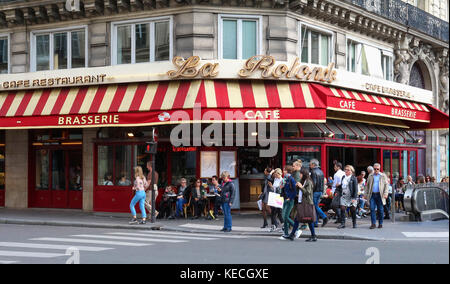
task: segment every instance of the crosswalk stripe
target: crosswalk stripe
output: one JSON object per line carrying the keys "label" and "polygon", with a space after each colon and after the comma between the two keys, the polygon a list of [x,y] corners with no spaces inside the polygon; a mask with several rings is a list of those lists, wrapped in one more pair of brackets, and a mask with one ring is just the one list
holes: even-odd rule
{"label": "crosswalk stripe", "polygon": [[9,264],[18,263],[18,261],[10,261],[0,260],[0,264]]}
{"label": "crosswalk stripe", "polygon": [[449,232],[402,232],[402,234],[409,238],[449,238]]}
{"label": "crosswalk stripe", "polygon": [[177,235],[182,236],[186,235],[193,236],[206,237],[221,238],[240,239],[245,239],[249,237],[243,236],[228,235],[222,234],[207,234],[195,233],[175,232],[170,232],[146,231],[138,231],[144,233],[151,235],[153,234],[156,235]]}
{"label": "crosswalk stripe", "polygon": [[16,251],[4,251],[0,250],[0,256],[19,257],[41,258],[51,258],[56,257],[65,256],[65,254],[49,253],[36,252]]}
{"label": "crosswalk stripe", "polygon": [[[67,250],[69,248],[74,246],[64,245],[40,244],[34,243],[27,243],[7,242],[0,242],[0,247],[7,247],[26,248],[47,249],[63,250]],[[83,251],[88,251],[97,252],[101,251],[110,250],[114,248],[99,247],[79,246],[75,246],[78,250]]]}
{"label": "crosswalk stripe", "polygon": [[100,244],[105,245],[126,246],[131,246],[135,247],[148,246],[152,244],[134,243],[126,242],[108,241],[96,240],[86,239],[66,238],[53,238],[45,237],[43,238],[35,238],[30,240],[45,241],[65,242],[72,243],[81,243]]}
{"label": "crosswalk stripe", "polygon": [[[180,227],[196,229],[213,230],[218,232],[223,227],[221,226],[213,225],[199,224],[195,224],[189,223],[187,224],[181,225]],[[262,231],[258,228],[252,227],[241,227],[233,226],[232,230],[234,231],[249,232],[258,232]]]}
{"label": "crosswalk stripe", "polygon": [[97,235],[73,235],[73,237],[80,237],[85,238],[83,237],[90,238],[97,238],[106,239],[125,240],[129,240],[147,242],[157,242],[176,243],[181,243],[186,242],[188,241],[178,240],[174,240],[154,239],[143,238],[127,237],[113,236]]}
{"label": "crosswalk stripe", "polygon": [[114,235],[134,236],[154,237],[155,236],[163,238],[173,239],[177,239],[196,240],[217,240],[217,238],[213,238],[197,237],[184,236],[164,235],[156,235],[152,236],[151,234],[133,233],[128,233],[112,232],[114,233],[109,233],[107,234]]}

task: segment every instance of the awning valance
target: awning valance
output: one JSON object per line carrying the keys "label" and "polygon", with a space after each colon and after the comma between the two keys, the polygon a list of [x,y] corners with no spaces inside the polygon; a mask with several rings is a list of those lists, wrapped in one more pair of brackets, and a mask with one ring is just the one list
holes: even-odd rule
{"label": "awning valance", "polygon": [[[188,123],[196,121],[213,119],[217,122],[225,122],[236,121],[243,122],[255,120],[289,122],[326,121],[326,108],[310,84],[294,82],[256,81],[189,80],[191,81],[177,81],[94,86],[23,91],[0,94],[0,128],[89,127],[105,126],[150,125],[177,123]],[[176,116],[178,121],[170,119]],[[208,112],[208,117],[203,116]],[[298,111],[303,109],[308,111]]]}
{"label": "awning valance", "polygon": [[327,106],[328,111],[329,110],[365,114],[417,122],[429,123],[431,119],[431,113],[428,106],[423,104],[400,99],[358,92],[326,86],[318,84],[311,84],[311,88],[319,95]]}

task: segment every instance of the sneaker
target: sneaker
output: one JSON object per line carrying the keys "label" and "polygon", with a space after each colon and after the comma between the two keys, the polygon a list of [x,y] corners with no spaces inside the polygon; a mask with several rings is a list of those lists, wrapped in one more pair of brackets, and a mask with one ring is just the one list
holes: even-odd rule
{"label": "sneaker", "polygon": [[146,224],[146,220],[142,220],[138,223],[141,224]]}
{"label": "sneaker", "polygon": [[302,230],[297,230],[295,234],[295,238],[298,239],[299,239],[302,234]]}
{"label": "sneaker", "polygon": [[314,236],[310,237],[310,238],[305,241],[307,242],[317,242],[317,237],[315,236]]}
{"label": "sneaker", "polygon": [[269,232],[273,232],[278,228],[274,225],[273,224],[269,231]]}
{"label": "sneaker", "polygon": [[130,225],[137,224],[138,224],[138,220],[135,218],[133,218],[129,223]]}
{"label": "sneaker", "polygon": [[268,227],[268,226],[269,225],[265,224],[261,227],[259,228],[264,229]]}
{"label": "sneaker", "polygon": [[279,240],[284,240],[282,241],[289,240],[289,236],[284,235],[280,237]]}

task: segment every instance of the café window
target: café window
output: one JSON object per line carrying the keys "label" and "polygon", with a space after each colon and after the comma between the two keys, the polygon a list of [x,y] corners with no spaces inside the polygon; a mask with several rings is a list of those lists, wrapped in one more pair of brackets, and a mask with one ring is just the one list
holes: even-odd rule
{"label": "caf\u00e9 window", "polygon": [[87,67],[87,27],[74,28],[76,29],[45,32],[36,32],[32,33],[32,47],[31,58],[32,65],[31,67],[32,71],[59,70],[64,69],[82,68]]}
{"label": "caf\u00e9 window", "polygon": [[311,27],[307,25],[302,24],[300,30],[301,30],[300,47],[301,62],[306,63],[312,64],[316,64],[326,66],[332,61],[333,54],[332,47],[333,37],[331,32],[327,32],[321,29]]}
{"label": "caf\u00e9 window", "polygon": [[9,73],[9,38],[6,36],[0,36],[0,74],[5,74]]}
{"label": "caf\u00e9 window", "polygon": [[188,182],[192,179],[196,179],[197,159],[197,153],[195,149],[181,149],[183,150],[178,149],[171,153],[171,158],[172,162],[171,169],[171,178],[172,184],[179,184],[181,178],[185,178]]}
{"label": "caf\u00e9 window", "polygon": [[321,147],[319,146],[294,145],[287,145],[286,148],[286,164],[290,165],[294,162],[298,160],[302,160],[304,168],[305,167],[309,167],[309,164],[312,159],[317,159],[321,164]]}
{"label": "caf\u00e9 window", "polygon": [[391,51],[372,46],[372,45],[365,44],[349,39],[347,42],[347,71],[354,72],[359,74],[381,78],[388,80],[393,80],[393,54]]}
{"label": "caf\u00e9 window", "polygon": [[119,22],[113,24],[112,57],[113,65],[124,64],[130,64],[150,62],[161,61],[168,61],[172,56],[172,37],[171,18],[163,18],[161,19],[150,19],[137,22]]}
{"label": "caf\u00e9 window", "polygon": [[260,153],[261,149],[255,148],[239,148],[238,153],[239,167],[238,165],[239,172],[239,176],[242,178],[260,177],[260,178],[264,177],[264,171],[266,167],[278,168],[282,163],[281,155],[282,151],[278,151],[279,154],[273,157],[261,157]]}
{"label": "caf\u00e9 window", "polygon": [[261,47],[261,24],[262,18],[258,16],[236,16],[219,15],[219,59],[247,59],[260,53]]}
{"label": "caf\u00e9 window", "polygon": [[98,153],[98,185],[109,186],[131,186],[134,174],[132,171],[132,145],[99,145],[97,149]]}

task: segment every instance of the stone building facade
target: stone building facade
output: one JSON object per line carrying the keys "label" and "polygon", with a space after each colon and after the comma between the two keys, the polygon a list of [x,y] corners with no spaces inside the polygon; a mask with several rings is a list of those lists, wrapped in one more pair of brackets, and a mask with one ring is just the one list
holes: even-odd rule
{"label": "stone building facade", "polygon": [[[319,35],[322,46],[328,39],[329,59],[317,54],[320,59],[334,62],[337,69],[351,71],[354,63],[354,71],[364,74],[364,68],[373,68],[352,62],[351,56],[352,48],[358,49],[358,44],[374,47],[384,56],[381,75],[385,79],[433,91],[433,105],[448,114],[449,86],[448,68],[449,64],[448,1],[426,1],[428,13],[416,7],[426,7],[417,1],[383,0],[345,0],[341,1],[319,0],[79,0],[42,0],[14,1],[2,0],[0,4],[0,37],[2,41],[1,74],[17,74],[37,71],[42,61],[53,66],[41,70],[68,68],[63,61],[69,54],[56,58],[50,51],[48,57],[43,60],[36,42],[41,40],[40,35],[53,35],[59,32],[81,31],[85,38],[66,34],[64,38],[71,47],[72,57],[75,52],[74,43],[82,41],[85,49],[84,68],[104,67],[118,64],[117,50],[118,46],[117,37],[121,25],[140,23],[143,19],[151,26],[160,19],[168,20],[169,37],[168,58],[198,56],[204,60],[225,59],[223,44],[224,20],[231,19],[225,24],[236,25],[241,33],[246,33],[240,27],[257,30],[257,54],[271,55],[278,61],[289,61],[302,56],[301,42]],[[426,174],[441,178],[449,175],[449,130],[436,131],[426,133]],[[6,130],[6,172],[13,167],[27,168],[27,144],[31,139],[24,130]],[[7,193],[5,207],[26,207],[27,188],[16,183],[21,179],[20,174],[6,174],[6,187],[16,189]],[[83,146],[84,184],[84,210],[92,210],[92,169],[93,148],[86,142]],[[95,138],[96,132],[91,129],[83,129],[83,140]],[[55,48],[59,43],[54,36],[43,39],[51,42],[43,48]],[[135,25],[127,35],[133,38],[138,32]],[[147,61],[156,61],[159,46]],[[256,26],[251,25],[245,26],[245,20],[256,21]],[[302,27],[307,31],[317,31],[308,39],[308,32],[303,33]],[[130,57],[137,63],[139,55],[135,53]],[[314,61],[315,50],[308,50],[313,53],[308,60]],[[139,49],[134,41],[129,48]],[[246,51],[237,49],[237,56]],[[20,137],[20,141],[14,142],[16,137]],[[155,39],[156,31],[150,38]],[[74,59],[68,64],[76,64]],[[361,59],[355,57],[356,63]]]}

